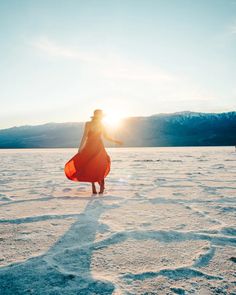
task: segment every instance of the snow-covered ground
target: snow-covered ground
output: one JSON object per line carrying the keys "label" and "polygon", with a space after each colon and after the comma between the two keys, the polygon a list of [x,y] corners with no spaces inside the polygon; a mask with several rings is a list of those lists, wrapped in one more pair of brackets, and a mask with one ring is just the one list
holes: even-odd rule
{"label": "snow-covered ground", "polygon": [[63,170],[65,162],[75,153],[76,149],[26,150],[0,150],[0,295],[35,294],[43,295],[107,294],[235,294],[236,268],[236,220],[235,216],[236,184],[236,153],[233,147],[199,148],[129,148],[107,149],[112,159],[111,171],[106,180],[106,193],[102,196],[91,196],[89,184],[71,182],[65,178]]}

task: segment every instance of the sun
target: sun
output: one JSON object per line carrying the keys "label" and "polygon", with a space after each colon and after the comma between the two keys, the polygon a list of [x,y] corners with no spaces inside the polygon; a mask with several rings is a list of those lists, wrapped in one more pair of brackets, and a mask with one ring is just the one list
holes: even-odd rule
{"label": "sun", "polygon": [[125,116],[124,114],[119,112],[120,111],[107,111],[109,112],[105,112],[105,116],[103,120],[103,123],[108,127],[113,128],[117,128],[121,126],[122,120]]}

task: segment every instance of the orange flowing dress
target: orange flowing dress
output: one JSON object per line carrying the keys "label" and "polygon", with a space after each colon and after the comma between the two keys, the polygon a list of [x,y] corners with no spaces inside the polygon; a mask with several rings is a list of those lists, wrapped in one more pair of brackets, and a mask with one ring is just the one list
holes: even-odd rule
{"label": "orange flowing dress", "polygon": [[65,164],[64,171],[67,178],[73,181],[90,182],[98,182],[102,180],[107,176],[110,171],[111,160],[105,149],[101,136],[102,132],[100,131],[95,131],[89,130],[85,144],[81,151],[75,155]]}

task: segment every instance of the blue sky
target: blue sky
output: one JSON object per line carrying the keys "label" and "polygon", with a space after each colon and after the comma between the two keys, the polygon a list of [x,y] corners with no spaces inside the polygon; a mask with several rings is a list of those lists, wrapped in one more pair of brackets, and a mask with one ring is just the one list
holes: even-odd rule
{"label": "blue sky", "polygon": [[160,113],[166,113],[187,110],[209,112],[222,112],[236,110],[236,0],[230,0],[88,0],[84,1],[74,0],[23,0],[19,1],[9,0],[0,0],[0,128],[30,124],[34,125],[49,122],[83,121],[88,119],[95,108],[102,108],[108,113],[118,112],[123,115],[145,116]]}

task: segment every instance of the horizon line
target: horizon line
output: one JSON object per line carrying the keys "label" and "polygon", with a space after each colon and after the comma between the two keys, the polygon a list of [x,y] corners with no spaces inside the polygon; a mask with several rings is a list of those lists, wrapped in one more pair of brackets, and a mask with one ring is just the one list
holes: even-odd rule
{"label": "horizon line", "polygon": [[[184,114],[190,113],[195,114],[221,114],[232,113],[236,112],[236,110],[231,110],[233,111],[215,112],[208,112],[198,111],[200,112],[194,111],[181,111],[166,113],[156,113],[151,115],[141,116],[131,116],[123,117],[122,120],[130,118],[146,118],[156,116],[165,115]],[[17,125],[11,126],[13,127],[0,128],[0,131],[14,128],[29,127],[33,127],[45,125],[50,124],[69,124],[82,123],[86,122],[86,120],[84,121],[74,121],[58,122],[54,122],[54,121],[38,124],[33,124]]]}

